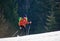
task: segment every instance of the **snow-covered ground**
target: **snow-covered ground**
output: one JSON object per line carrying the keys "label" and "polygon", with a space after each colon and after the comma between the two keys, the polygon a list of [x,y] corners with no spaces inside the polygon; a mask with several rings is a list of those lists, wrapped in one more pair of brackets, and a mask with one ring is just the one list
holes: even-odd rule
{"label": "snow-covered ground", "polygon": [[1,38],[0,41],[60,41],[60,31],[54,31],[56,32],[51,32],[40,34],[28,35],[24,36],[20,36],[9,38]]}

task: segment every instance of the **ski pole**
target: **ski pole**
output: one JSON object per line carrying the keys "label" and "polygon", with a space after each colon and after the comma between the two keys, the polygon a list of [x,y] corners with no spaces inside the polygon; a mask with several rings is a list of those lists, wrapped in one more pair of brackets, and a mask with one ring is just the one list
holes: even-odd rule
{"label": "ski pole", "polygon": [[31,23],[30,25],[29,23],[28,33],[29,35],[30,27]]}
{"label": "ski pole", "polygon": [[18,30],[12,35],[13,36],[17,35],[15,34],[18,33]]}
{"label": "ski pole", "polygon": [[29,26],[27,34],[29,34],[30,28],[30,26]]}

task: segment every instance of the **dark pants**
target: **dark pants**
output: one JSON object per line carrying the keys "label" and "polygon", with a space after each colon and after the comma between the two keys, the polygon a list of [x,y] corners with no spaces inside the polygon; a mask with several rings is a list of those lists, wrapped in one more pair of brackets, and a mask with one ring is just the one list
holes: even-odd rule
{"label": "dark pants", "polygon": [[21,36],[26,35],[26,27],[21,26],[19,27],[20,31],[19,29],[19,35]]}
{"label": "dark pants", "polygon": [[29,27],[29,25],[26,25],[26,27],[22,26],[19,27],[20,31],[19,29],[19,35],[21,36],[30,34],[28,33]]}

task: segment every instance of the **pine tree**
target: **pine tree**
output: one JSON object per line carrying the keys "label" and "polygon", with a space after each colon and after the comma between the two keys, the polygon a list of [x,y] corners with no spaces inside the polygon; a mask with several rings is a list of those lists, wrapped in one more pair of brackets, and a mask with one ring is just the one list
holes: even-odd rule
{"label": "pine tree", "polygon": [[4,14],[4,9],[2,7],[0,10],[1,10],[0,15],[0,37],[8,37],[9,35],[8,34],[10,33],[9,28],[10,26],[11,28],[10,23],[5,17]]}
{"label": "pine tree", "polygon": [[60,30],[60,1],[58,0],[54,3],[56,3],[55,6],[55,12],[56,22],[56,26],[57,24],[56,30]]}
{"label": "pine tree", "polygon": [[54,29],[56,25],[55,26],[56,23],[54,13],[55,15],[54,8],[54,0],[52,0],[50,1],[51,7],[51,11],[49,11],[50,15],[47,15],[47,21],[46,26],[47,24],[48,31],[50,31],[54,30]]}
{"label": "pine tree", "polygon": [[[3,0],[5,1],[1,0],[0,8],[3,8],[1,9],[0,10],[1,12],[2,10],[5,11],[1,13],[0,11],[0,14],[2,14],[0,17],[0,35],[1,33],[0,37],[5,37],[12,36],[12,34],[14,34],[16,30],[17,24],[17,17],[18,19],[17,11],[18,5],[16,0]],[[2,16],[2,17],[1,18],[1,16]],[[2,29],[1,30],[1,28],[2,28]],[[3,31],[3,32],[2,33],[2,31]]]}

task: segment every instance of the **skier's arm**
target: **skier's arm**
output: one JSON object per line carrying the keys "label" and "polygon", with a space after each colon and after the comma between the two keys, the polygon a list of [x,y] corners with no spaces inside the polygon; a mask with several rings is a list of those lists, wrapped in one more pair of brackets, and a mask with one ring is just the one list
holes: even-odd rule
{"label": "skier's arm", "polygon": [[30,21],[29,23],[27,20],[27,24],[31,24],[33,22]]}

